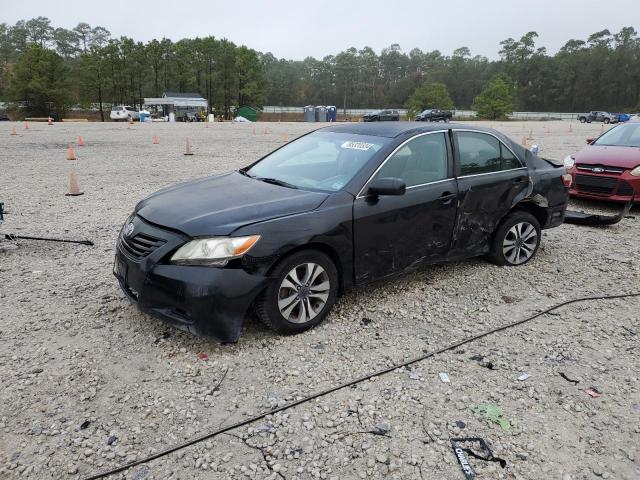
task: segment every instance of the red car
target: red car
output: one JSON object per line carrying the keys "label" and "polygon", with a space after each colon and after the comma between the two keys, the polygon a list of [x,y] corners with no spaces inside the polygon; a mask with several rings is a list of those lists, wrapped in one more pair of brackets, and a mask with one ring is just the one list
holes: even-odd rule
{"label": "red car", "polygon": [[574,180],[569,194],[574,197],[622,202],[628,202],[635,194],[634,201],[640,202],[640,122],[631,122],[616,126],[596,139],[587,139],[588,145],[577,153],[564,159],[564,164]]}

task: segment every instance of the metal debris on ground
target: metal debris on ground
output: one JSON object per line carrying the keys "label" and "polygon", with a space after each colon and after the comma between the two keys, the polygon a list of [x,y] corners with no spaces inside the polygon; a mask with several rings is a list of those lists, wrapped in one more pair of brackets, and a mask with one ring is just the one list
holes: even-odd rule
{"label": "metal debris on ground", "polygon": [[597,398],[597,397],[601,396],[601,392],[595,387],[591,387],[583,390],[582,391],[588,395],[593,398]]}
{"label": "metal debris on ground", "polygon": [[[502,468],[506,468],[506,461],[500,458],[494,456],[492,451],[484,439],[477,437],[468,437],[466,438],[454,438],[450,439],[451,444],[455,455],[467,480],[473,480],[476,475],[469,461],[468,456],[481,460],[489,462],[498,462]],[[477,453],[471,448],[469,444],[478,444],[483,454]]]}
{"label": "metal debris on ground", "polygon": [[618,223],[627,216],[633,203],[633,195],[630,201],[626,203],[622,209],[618,214],[614,215],[586,214],[588,213],[569,210],[565,211],[565,216],[564,223],[591,226],[604,226],[613,225]]}

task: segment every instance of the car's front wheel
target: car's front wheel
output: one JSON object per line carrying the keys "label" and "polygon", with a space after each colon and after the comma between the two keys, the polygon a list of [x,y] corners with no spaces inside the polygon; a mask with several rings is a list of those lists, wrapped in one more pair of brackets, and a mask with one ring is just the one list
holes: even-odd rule
{"label": "car's front wheel", "polygon": [[604,121],[605,124],[609,124],[610,123],[610,119],[609,118],[605,118]]}
{"label": "car's front wheel", "polygon": [[279,333],[290,334],[298,333],[317,325],[327,316],[337,297],[339,280],[337,268],[329,256],[317,250],[306,250],[296,252],[279,262],[274,268],[270,276],[273,280],[256,301],[255,310],[261,321]]}
{"label": "car's front wheel", "polygon": [[533,258],[537,251],[540,244],[541,232],[540,222],[530,213],[523,211],[514,211],[508,215],[496,230],[488,257],[494,263],[498,265],[509,266],[523,265]]}

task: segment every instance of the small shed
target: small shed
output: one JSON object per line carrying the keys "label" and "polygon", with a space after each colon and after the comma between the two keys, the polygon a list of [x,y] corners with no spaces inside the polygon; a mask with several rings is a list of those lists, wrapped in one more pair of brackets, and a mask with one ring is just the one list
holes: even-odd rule
{"label": "small shed", "polygon": [[179,120],[186,120],[191,121],[195,119],[202,119],[206,118],[207,110],[207,100],[197,93],[188,93],[166,92],[159,98],[144,98],[144,104],[149,107],[161,108],[163,117],[167,117],[174,113],[175,118]]}
{"label": "small shed", "polygon": [[239,107],[236,111],[236,116],[241,116],[252,122],[256,122],[257,120],[257,110],[252,107],[244,105],[246,106],[244,106]]}

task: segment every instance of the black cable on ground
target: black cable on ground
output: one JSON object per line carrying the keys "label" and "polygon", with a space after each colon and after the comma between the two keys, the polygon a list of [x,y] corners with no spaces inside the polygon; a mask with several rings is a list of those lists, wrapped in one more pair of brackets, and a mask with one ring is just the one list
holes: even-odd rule
{"label": "black cable on ground", "polygon": [[467,338],[455,343],[412,359],[375,372],[327,389],[287,404],[262,413],[236,423],[202,435],[170,447],[148,456],[123,465],[104,472],[98,473],[85,477],[84,480],[97,480],[113,474],[118,473],[133,467],[159,458],[192,445],[209,439],[232,430],[248,425],[267,416],[284,411],[337,391],[363,382],[372,378],[389,373],[399,368],[405,367],[457,348],[485,337],[517,326],[533,320],[564,306],[585,301],[606,300],[635,297],[640,297],[640,292],[626,294],[583,297],[563,302],[531,316],[484,332]]}
{"label": "black cable on ground", "polygon": [[20,239],[42,241],[56,242],[65,243],[69,243],[85,245],[90,246],[94,246],[93,242],[89,240],[75,240],[61,239],[41,237],[26,236],[22,236],[11,234],[5,234],[5,239],[11,240]]}

